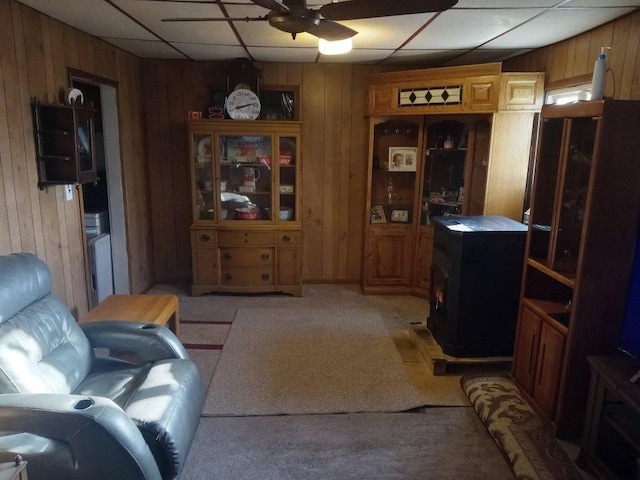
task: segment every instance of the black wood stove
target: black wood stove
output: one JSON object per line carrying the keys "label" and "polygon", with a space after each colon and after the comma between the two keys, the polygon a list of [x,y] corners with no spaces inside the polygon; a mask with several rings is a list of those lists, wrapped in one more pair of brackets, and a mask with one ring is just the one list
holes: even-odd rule
{"label": "black wood stove", "polygon": [[431,266],[430,309],[427,326],[445,354],[456,357],[510,356],[513,352],[527,226],[502,216],[445,216],[433,218],[434,231],[433,261]]}

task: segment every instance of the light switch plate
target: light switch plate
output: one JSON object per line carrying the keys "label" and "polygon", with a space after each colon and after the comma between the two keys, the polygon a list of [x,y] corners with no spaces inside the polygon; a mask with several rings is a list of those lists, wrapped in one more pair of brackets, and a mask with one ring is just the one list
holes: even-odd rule
{"label": "light switch plate", "polygon": [[73,189],[72,185],[65,185],[65,197],[67,201],[69,201],[73,200]]}

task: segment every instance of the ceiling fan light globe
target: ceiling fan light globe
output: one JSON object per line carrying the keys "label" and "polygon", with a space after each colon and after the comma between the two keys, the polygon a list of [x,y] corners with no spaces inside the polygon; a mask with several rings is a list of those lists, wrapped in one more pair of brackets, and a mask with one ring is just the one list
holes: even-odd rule
{"label": "ceiling fan light globe", "polygon": [[338,55],[347,53],[352,50],[352,41],[351,37],[345,39],[336,41],[330,41],[319,37],[319,43],[318,45],[320,53],[326,55]]}

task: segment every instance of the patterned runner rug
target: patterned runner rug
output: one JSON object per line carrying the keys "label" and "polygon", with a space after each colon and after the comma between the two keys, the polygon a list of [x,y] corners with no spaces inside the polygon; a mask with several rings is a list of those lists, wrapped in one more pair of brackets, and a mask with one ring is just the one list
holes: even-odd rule
{"label": "patterned runner rug", "polygon": [[552,426],[536,414],[524,398],[511,378],[505,375],[469,374],[461,377],[461,385],[479,417],[509,462],[517,478],[524,480],[548,479],[561,480],[583,480],[583,476],[556,440]]}

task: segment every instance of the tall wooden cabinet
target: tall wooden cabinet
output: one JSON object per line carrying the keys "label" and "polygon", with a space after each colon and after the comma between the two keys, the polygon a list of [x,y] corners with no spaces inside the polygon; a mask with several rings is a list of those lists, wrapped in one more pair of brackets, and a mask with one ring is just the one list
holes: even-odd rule
{"label": "tall wooden cabinet", "polygon": [[301,296],[301,223],[302,127],[299,121],[194,120],[189,122],[191,170],[192,214],[191,239],[193,275],[192,296],[210,292],[281,292]]}
{"label": "tall wooden cabinet", "polygon": [[543,95],[544,74],[538,73],[502,73],[500,63],[383,73],[370,75],[367,111],[369,118],[369,157],[362,283],[364,293],[408,293],[429,297],[433,236],[430,217],[451,214],[478,215],[482,214],[501,215],[520,221],[522,217],[531,141]]}
{"label": "tall wooden cabinet", "polygon": [[513,368],[513,375],[523,389],[557,427],[560,435],[575,435],[580,432],[585,410],[589,378],[587,355],[610,354],[616,349],[640,212],[640,190],[637,185],[640,169],[637,153],[640,149],[640,136],[633,133],[640,131],[640,102],[606,101],[542,107],[541,139],[537,150],[535,177],[527,241]]}

